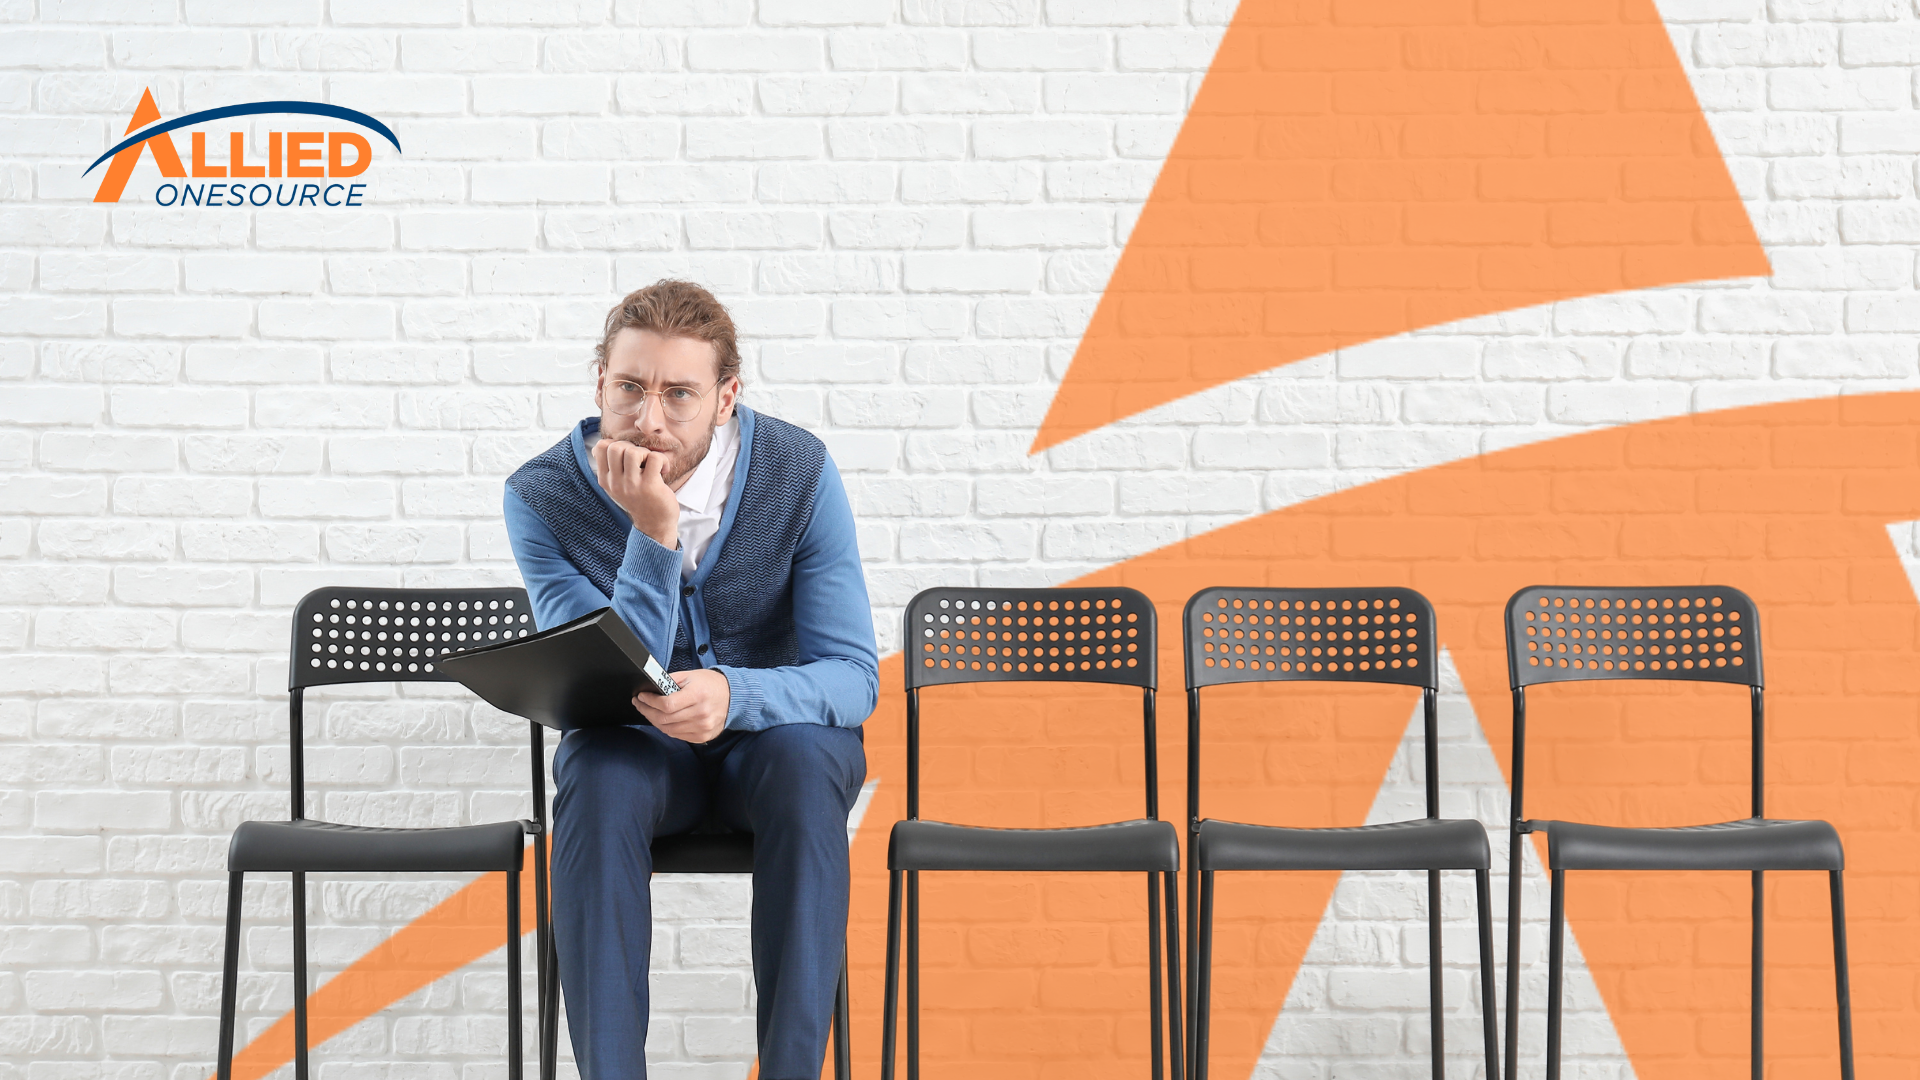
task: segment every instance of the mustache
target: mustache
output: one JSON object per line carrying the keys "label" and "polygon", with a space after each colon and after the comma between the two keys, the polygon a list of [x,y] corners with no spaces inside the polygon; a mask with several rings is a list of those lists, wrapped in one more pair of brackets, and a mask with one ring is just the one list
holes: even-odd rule
{"label": "mustache", "polygon": [[609,437],[614,441],[624,441],[655,452],[670,454],[677,452],[681,447],[677,443],[670,445],[655,445],[647,440],[640,432],[630,431]]}

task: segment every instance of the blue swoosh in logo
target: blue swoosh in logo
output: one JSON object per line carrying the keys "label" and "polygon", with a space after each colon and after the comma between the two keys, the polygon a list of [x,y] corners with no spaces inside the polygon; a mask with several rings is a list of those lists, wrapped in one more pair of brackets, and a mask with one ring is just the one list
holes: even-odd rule
{"label": "blue swoosh in logo", "polygon": [[115,154],[158,135],[183,127],[236,116],[263,114],[307,114],[349,121],[369,129],[385,138],[398,151],[402,151],[396,136],[382,121],[360,111],[325,103],[281,100],[240,104],[199,111],[151,126],[129,136],[105,152],[83,172],[83,176]]}

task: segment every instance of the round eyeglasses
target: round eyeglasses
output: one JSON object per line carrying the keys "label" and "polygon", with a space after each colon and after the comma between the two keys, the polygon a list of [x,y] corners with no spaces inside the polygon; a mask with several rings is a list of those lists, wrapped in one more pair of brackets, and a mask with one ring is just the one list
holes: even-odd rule
{"label": "round eyeglasses", "polygon": [[628,380],[612,380],[606,384],[605,399],[607,407],[618,415],[627,416],[642,412],[648,396],[657,396],[665,418],[677,423],[685,423],[696,419],[700,413],[704,397],[718,386],[718,381],[703,391],[684,385],[671,385],[657,391],[648,390]]}

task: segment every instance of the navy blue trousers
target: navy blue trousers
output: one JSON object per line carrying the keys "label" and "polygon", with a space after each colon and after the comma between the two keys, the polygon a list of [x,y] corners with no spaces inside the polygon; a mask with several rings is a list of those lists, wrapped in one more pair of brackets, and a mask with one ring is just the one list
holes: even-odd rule
{"label": "navy blue trousers", "polygon": [[822,1065],[844,948],[849,888],[847,817],[866,777],[865,754],[856,730],[792,723],[756,732],[726,731],[706,745],[687,744],[646,726],[577,730],[565,736],[556,755],[553,848],[554,928],[571,1039],[582,1080],[644,1079],[652,924],[650,889],[652,839],[714,824],[755,834],[751,936],[761,1080],[817,1080]]}

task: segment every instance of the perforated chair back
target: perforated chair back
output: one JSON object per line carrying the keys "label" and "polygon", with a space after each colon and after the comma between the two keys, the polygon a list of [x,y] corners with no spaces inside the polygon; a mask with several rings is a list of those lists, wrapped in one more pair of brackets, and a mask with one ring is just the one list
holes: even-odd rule
{"label": "perforated chair back", "polygon": [[[452,682],[434,663],[444,655],[531,634],[535,628],[526,591],[516,587],[462,588],[381,588],[323,587],[305,595],[295,609],[289,658],[289,737],[292,819],[305,819],[304,728],[304,689],[315,686],[373,682]],[[544,785],[540,727],[530,722],[535,755],[533,764],[536,820],[545,824]]]}
{"label": "perforated chair back", "polygon": [[520,588],[421,588],[413,589],[326,587],[309,592],[300,602],[294,615],[289,667],[289,690],[332,684],[387,681],[454,681],[436,670],[434,661],[445,655],[528,635],[536,630],[526,592]]}
{"label": "perforated chair back", "polygon": [[1355,682],[1405,685],[1421,689],[1428,817],[1438,817],[1437,704],[1438,669],[1434,611],[1430,602],[1417,591],[1401,587],[1285,588],[1215,586],[1194,593],[1183,611],[1183,646],[1188,707],[1188,810],[1190,829],[1200,821],[1201,751],[1201,688],[1223,684],[1265,682]]}
{"label": "perforated chair back", "polygon": [[919,819],[919,690],[932,685],[990,682],[1059,682],[1104,683],[1138,687],[1142,692],[1147,817],[1158,818],[1156,720],[1157,655],[1156,612],[1150,600],[1135,589],[1117,587],[1051,589],[935,588],[922,591],[908,603],[904,616],[905,686],[907,694],[908,750],[907,802],[909,819]]}
{"label": "perforated chair back", "polygon": [[1756,604],[1743,591],[1726,586],[1647,588],[1576,588],[1536,586],[1517,591],[1506,606],[1505,625],[1511,685],[1515,690],[1540,683],[1618,679],[1655,679],[1733,683],[1758,688],[1763,686],[1759,622]]}
{"label": "perforated chair back", "polygon": [[1329,681],[1391,683],[1427,688],[1437,688],[1436,646],[1432,605],[1420,593],[1404,588],[1262,588],[1212,587],[1194,594],[1183,613],[1187,689],[1230,683],[1278,681]]}
{"label": "perforated chair back", "polygon": [[1056,589],[934,588],[917,594],[905,612],[906,686],[909,691],[929,685],[979,682],[1060,681],[1112,683],[1152,689],[1157,686],[1155,610],[1146,596],[1129,587]]}

